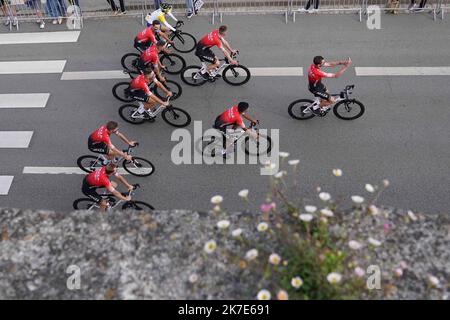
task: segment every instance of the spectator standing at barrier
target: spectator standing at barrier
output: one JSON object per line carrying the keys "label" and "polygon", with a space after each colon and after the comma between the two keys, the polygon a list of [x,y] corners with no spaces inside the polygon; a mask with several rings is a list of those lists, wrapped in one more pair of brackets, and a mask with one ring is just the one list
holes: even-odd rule
{"label": "spectator standing at barrier", "polygon": [[[301,12],[316,13],[318,11],[320,3],[320,0],[308,0],[308,1],[305,6],[305,8],[300,8],[299,11]],[[313,1],[314,3],[314,8],[310,10],[310,8]]]}
{"label": "spectator standing at barrier", "polygon": [[53,19],[52,23],[55,24],[62,24],[63,18],[66,14],[66,6],[64,0],[47,0],[46,8],[48,13]]}
{"label": "spectator standing at barrier", "polygon": [[421,1],[418,8],[417,5],[415,2],[415,0],[411,0],[411,2],[408,8],[409,11],[416,12],[423,12],[426,4],[427,0],[421,0]]}
{"label": "spectator standing at barrier", "polygon": [[195,13],[193,2],[193,0],[186,0],[186,7],[187,13],[186,15],[189,20]]}
{"label": "spectator standing at barrier", "polygon": [[42,3],[44,3],[47,1],[45,0],[28,0],[27,2],[26,0],[26,5],[30,8],[35,10],[38,20],[36,21],[39,25],[40,29],[44,29],[45,27],[44,16],[42,12]]}
{"label": "spectator standing at barrier", "polygon": [[159,9],[162,1],[160,0],[156,0],[154,1],[155,5],[155,10]]}
{"label": "spectator standing at barrier", "polygon": [[[12,5],[8,4],[8,0],[0,0],[0,6],[3,13],[6,18],[4,25],[7,26],[11,24],[16,27],[18,24],[17,11],[16,13],[15,5],[11,4]],[[20,4],[23,4],[23,0],[22,3]]]}
{"label": "spectator standing at barrier", "polygon": [[124,0],[119,0],[120,6],[120,12],[119,10],[115,3],[115,0],[107,0],[107,1],[111,6],[112,12],[113,10],[114,15],[121,15],[126,13],[125,5],[124,4]]}

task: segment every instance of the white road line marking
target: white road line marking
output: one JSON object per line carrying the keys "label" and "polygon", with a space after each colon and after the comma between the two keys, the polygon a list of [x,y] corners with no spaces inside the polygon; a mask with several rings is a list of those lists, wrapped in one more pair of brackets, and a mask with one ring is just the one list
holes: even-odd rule
{"label": "white road line marking", "polygon": [[36,93],[32,94],[28,93],[24,93],[22,94],[0,94],[0,109],[3,108],[43,108],[45,107],[50,96],[50,93]]}
{"label": "white road line marking", "polygon": [[303,76],[303,68],[299,67],[257,67],[253,68],[249,68],[252,76]]}
{"label": "white road line marking", "polygon": [[8,195],[10,187],[13,181],[14,176],[0,176],[0,195]]}
{"label": "white road line marking", "polygon": [[[85,175],[89,173],[87,173],[79,168],[80,167],[46,167],[31,166],[27,167],[24,167],[23,172],[23,174],[81,174]],[[119,168],[118,170],[119,174],[130,174],[123,169],[123,168]]]}
{"label": "white road line marking", "polygon": [[[63,72],[60,80],[93,80],[116,79],[129,79],[129,75],[124,74],[122,70],[107,70],[105,71],[87,71],[67,72]],[[252,76],[303,76],[303,68],[293,67],[283,67],[269,68],[258,67],[254,68],[249,68]]]}
{"label": "white road line marking", "polygon": [[89,80],[100,79],[98,80],[107,79],[130,79],[130,77],[121,70],[111,70],[109,71],[90,71],[68,72],[64,72],[61,77],[61,80]]}
{"label": "white road line marking", "polygon": [[57,31],[55,32],[44,32],[22,33],[4,33],[0,34],[0,45],[13,44],[26,44],[49,43],[58,43],[73,42],[77,42],[81,31]]}
{"label": "white road line marking", "polygon": [[33,131],[0,131],[0,148],[28,148],[30,142],[33,134]]}
{"label": "white road line marking", "polygon": [[4,61],[0,62],[0,74],[20,74],[51,73],[62,73],[66,63],[66,60],[44,60],[42,61]]}
{"label": "white road line marking", "polygon": [[420,75],[429,76],[450,75],[450,67],[355,67],[355,71],[357,76],[413,76]]}

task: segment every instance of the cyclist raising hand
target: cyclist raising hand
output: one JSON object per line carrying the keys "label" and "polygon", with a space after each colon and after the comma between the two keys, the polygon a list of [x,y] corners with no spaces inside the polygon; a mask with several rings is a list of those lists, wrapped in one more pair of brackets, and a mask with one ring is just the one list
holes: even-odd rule
{"label": "cyclist raising hand", "polygon": [[[220,66],[219,59],[215,55],[211,49],[212,47],[217,46],[223,53],[229,63],[233,65],[237,65],[237,61],[232,59],[230,53],[234,55],[238,51],[233,49],[225,38],[228,28],[224,25],[218,29],[214,30],[203,37],[198,43],[196,49],[195,55],[203,62],[207,62],[211,63],[206,70],[201,69],[201,74],[205,80],[212,79],[210,72]],[[216,75],[216,77],[220,77],[220,75]]]}
{"label": "cyclist raising hand", "polygon": [[[321,99],[320,106],[313,105],[313,113],[317,115],[321,115],[321,111],[320,107],[322,107],[334,104],[336,102],[336,98],[330,95],[330,94],[325,86],[322,82],[322,78],[339,78],[348,68],[352,62],[350,58],[345,61],[337,61],[325,62],[325,59],[321,56],[317,56],[313,58],[313,63],[310,67],[308,74],[308,81],[309,83],[308,88],[310,92]],[[344,65],[337,73],[327,73],[320,68],[325,67],[335,67],[339,65]]]}

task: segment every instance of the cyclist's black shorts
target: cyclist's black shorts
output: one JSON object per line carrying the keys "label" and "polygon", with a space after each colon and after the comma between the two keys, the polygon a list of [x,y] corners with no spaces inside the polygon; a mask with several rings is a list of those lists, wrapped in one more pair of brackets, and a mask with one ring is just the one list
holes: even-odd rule
{"label": "cyclist's black shorts", "polygon": [[149,96],[144,90],[138,89],[140,90],[131,90],[130,93],[132,98],[138,101],[147,102],[148,102],[149,98]]}
{"label": "cyclist's black shorts", "polygon": [[137,66],[138,69],[142,71],[153,71],[154,69],[154,68],[153,64],[149,63],[146,63],[139,58],[136,66]]}
{"label": "cyclist's black shorts", "polygon": [[210,48],[205,47],[199,43],[198,42],[196,49],[195,55],[203,62],[208,62],[213,64],[216,59],[215,55],[213,52]]}
{"label": "cyclist's black shorts", "polygon": [[229,123],[228,125],[224,124],[219,115],[216,119],[214,125],[213,123],[213,128],[218,130],[221,131],[224,135],[226,132],[227,126],[231,125]]}
{"label": "cyclist's black shorts", "polygon": [[325,100],[330,100],[331,95],[328,93],[326,88],[324,84],[320,82],[315,86],[311,85],[310,84],[308,88],[310,92],[314,94],[314,96],[319,97]]}
{"label": "cyclist's black shorts", "polygon": [[92,186],[91,187],[88,183],[86,177],[85,177],[82,184],[82,193],[91,199],[98,203],[102,200],[102,196],[98,194],[96,190],[99,188]]}
{"label": "cyclist's black shorts", "polygon": [[134,42],[134,46],[138,51],[142,52],[144,51],[152,45],[152,42],[150,41],[146,41],[140,42],[135,39]]}
{"label": "cyclist's black shorts", "polygon": [[89,137],[88,142],[88,149],[94,153],[107,154],[109,153],[109,148],[107,144],[103,142],[94,142],[91,137]]}

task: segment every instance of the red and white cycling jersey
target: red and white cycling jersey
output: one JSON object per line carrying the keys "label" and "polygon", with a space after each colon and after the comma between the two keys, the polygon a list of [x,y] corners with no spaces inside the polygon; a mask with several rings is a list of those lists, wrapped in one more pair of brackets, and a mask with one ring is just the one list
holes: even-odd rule
{"label": "red and white cycling jersey", "polygon": [[245,127],[242,117],[238,110],[238,106],[236,105],[229,109],[228,109],[219,116],[220,122],[221,122],[221,126],[236,125],[241,127]]}
{"label": "red and white cycling jersey", "polygon": [[156,43],[155,33],[152,27],[149,27],[145,29],[137,34],[136,39],[137,41],[141,42],[145,42],[149,41],[153,43]]}
{"label": "red and white cycling jersey", "polygon": [[222,42],[221,42],[218,29],[216,29],[206,35],[200,40],[200,44],[203,46],[207,48],[210,48],[214,46],[217,46],[218,48],[222,48]]}
{"label": "red and white cycling jersey", "polygon": [[141,61],[145,63],[146,65],[151,64],[156,65],[158,62],[159,60],[157,47],[154,43],[152,46],[147,49],[142,53],[140,57]]}
{"label": "red and white cycling jersey", "polygon": [[108,176],[105,171],[106,171],[106,166],[102,167],[89,174],[86,178],[87,183],[91,186],[100,188],[102,187],[109,188],[111,185],[111,183]]}
{"label": "red and white cycling jersey", "polygon": [[151,95],[151,91],[150,90],[147,82],[144,75],[140,75],[133,79],[130,84],[130,88],[133,90],[143,90],[147,95]]}
{"label": "red and white cycling jersey", "polygon": [[102,126],[91,134],[90,136],[93,142],[103,142],[107,145],[109,146],[111,145],[110,134],[107,129],[105,124],[104,126]]}
{"label": "red and white cycling jersey", "polygon": [[327,73],[323,71],[319,68],[317,68],[315,64],[312,64],[308,72],[308,77],[309,85],[315,87],[316,85],[321,83],[321,79],[324,78],[330,78],[334,75],[331,73]]}

